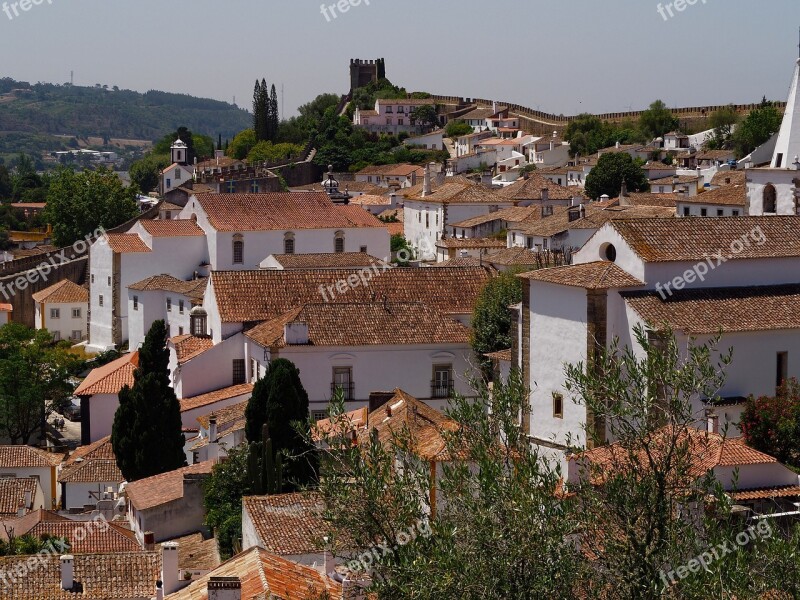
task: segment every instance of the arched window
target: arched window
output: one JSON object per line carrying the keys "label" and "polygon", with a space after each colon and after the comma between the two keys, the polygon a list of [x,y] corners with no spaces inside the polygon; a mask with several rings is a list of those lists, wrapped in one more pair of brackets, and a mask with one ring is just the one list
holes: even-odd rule
{"label": "arched window", "polygon": [[287,232],[284,236],[284,254],[295,254],[295,238],[293,233]]}
{"label": "arched window", "polygon": [[763,207],[762,212],[765,214],[772,213],[776,213],[777,195],[775,187],[771,184],[767,184],[763,191]]}
{"label": "arched window", "polygon": [[340,231],[335,232],[334,247],[334,253],[344,253],[345,249],[345,239],[344,232]]}
{"label": "arched window", "polygon": [[244,245],[243,236],[240,234],[238,234],[233,236],[233,264],[243,264],[244,260],[243,261]]}

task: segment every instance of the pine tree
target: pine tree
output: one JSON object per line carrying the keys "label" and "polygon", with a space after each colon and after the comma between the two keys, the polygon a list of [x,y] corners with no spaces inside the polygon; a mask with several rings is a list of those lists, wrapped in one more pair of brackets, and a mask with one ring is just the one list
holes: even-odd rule
{"label": "pine tree", "polygon": [[293,363],[285,359],[277,359],[271,363],[264,378],[258,381],[255,386],[245,412],[246,420],[245,432],[249,443],[262,442],[263,428],[267,425],[274,452],[283,454],[284,458],[283,474],[284,488],[288,484],[290,488],[312,483],[315,477],[315,462],[313,458],[313,449],[301,433],[294,427],[296,423],[306,424],[309,416],[309,403],[308,396],[300,380],[299,371]]}
{"label": "pine tree", "polygon": [[139,352],[139,364],[134,373],[134,387],[125,386],[119,393],[120,406],[115,414],[111,439],[118,466],[128,482],[170,471],[186,465],[179,403],[170,382],[168,365],[169,353],[166,347],[167,330],[163,319],[154,322]]}
{"label": "pine tree", "polygon": [[271,87],[269,102],[269,123],[268,140],[276,142],[280,118],[278,99],[275,85],[273,84]]}
{"label": "pine tree", "polygon": [[265,79],[262,79],[260,83],[257,80],[254,88],[253,109],[254,129],[257,141],[268,140],[270,139],[271,110],[269,92]]}

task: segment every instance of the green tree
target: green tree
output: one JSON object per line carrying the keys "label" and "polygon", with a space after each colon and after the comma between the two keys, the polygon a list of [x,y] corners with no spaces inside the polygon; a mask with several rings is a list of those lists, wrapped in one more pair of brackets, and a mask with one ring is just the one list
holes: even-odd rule
{"label": "green tree", "polygon": [[146,194],[157,189],[160,181],[160,173],[170,165],[170,159],[169,155],[149,154],[132,164],[129,170],[131,181],[141,193]]}
{"label": "green tree", "polygon": [[586,178],[585,189],[587,195],[593,199],[598,199],[605,194],[612,198],[618,197],[624,181],[628,190],[634,192],[640,192],[649,190],[649,181],[641,165],[625,152],[609,152],[602,155],[595,166]]}
{"label": "green tree", "polygon": [[252,129],[245,129],[237,134],[226,149],[227,156],[240,160],[245,160],[250,152],[256,145],[258,142],[255,131]]}
{"label": "green tree", "polygon": [[203,483],[205,512],[206,510],[205,522],[213,531],[219,545],[221,557],[225,560],[241,550],[242,530],[242,497],[253,494],[247,475],[248,444],[244,444],[228,450],[226,460],[213,465],[211,474]]}
{"label": "green tree", "polygon": [[246,408],[246,437],[250,443],[261,442],[263,426],[267,424],[273,445],[274,452],[283,454],[284,460],[284,488],[289,490],[313,483],[315,479],[315,463],[313,457],[313,449],[308,443],[301,430],[307,423],[309,416],[309,399],[300,379],[300,372],[293,363],[285,359],[277,359],[271,362],[264,377],[257,382]]}
{"label": "green tree", "polygon": [[270,140],[271,120],[270,102],[269,91],[265,79],[260,81],[256,80],[253,99],[253,130],[257,141]]}
{"label": "green tree", "polygon": [[677,129],[679,124],[678,120],[661,100],[656,100],[651,104],[649,108],[642,113],[639,120],[639,127],[643,134],[651,139],[663,136],[664,134]]}
{"label": "green tree", "polygon": [[793,378],[783,383],[774,397],[763,396],[756,399],[752,396],[748,399],[741,417],[740,426],[744,438],[751,447],[775,457],[781,462],[800,468],[800,383]]}
{"label": "green tree", "polygon": [[101,169],[77,173],[61,167],[50,181],[44,218],[53,225],[53,242],[59,246],[66,246],[94,232],[100,227],[110,229],[131,219],[139,214],[134,198],[135,190],[123,186],[121,181],[111,170]]}
{"label": "green tree", "polygon": [[301,146],[295,144],[283,143],[274,144],[269,141],[260,141],[251,149],[247,156],[247,161],[250,163],[282,161],[299,155],[303,149]]}
{"label": "green tree", "polygon": [[273,142],[276,138],[280,121],[279,105],[277,95],[276,88],[273,83],[270,90],[268,117],[268,135],[267,139]]}
{"label": "green tree", "polygon": [[455,121],[450,121],[445,128],[445,132],[446,136],[452,139],[455,139],[459,137],[473,133],[473,127],[462,121]]}
{"label": "green tree", "polygon": [[419,124],[426,128],[434,129],[438,127],[439,121],[437,107],[433,104],[426,104],[415,107],[412,111],[410,115],[412,122]]}
{"label": "green tree", "polygon": [[118,465],[127,481],[133,481],[180,468],[186,465],[179,403],[170,382],[169,365],[169,353],[167,349],[167,330],[163,320],[157,320],[152,325],[139,352],[138,366],[134,373],[134,387],[124,386],[119,394],[119,406],[114,418],[111,440]]}
{"label": "green tree", "polygon": [[715,110],[709,117],[709,124],[713,131],[712,137],[706,145],[710,149],[724,149],[729,145],[734,127],[739,122],[739,115],[732,105]]}
{"label": "green tree", "polygon": [[69,378],[79,371],[82,361],[64,349],[53,345],[52,336],[45,330],[32,330],[19,323],[10,323],[0,328],[0,432],[14,444],[29,444],[36,433],[42,434],[41,428],[46,418],[64,403],[75,390]]}
{"label": "green tree", "polygon": [[782,115],[776,108],[769,103],[762,103],[761,107],[754,110],[740,123],[732,137],[733,146],[738,158],[742,158],[766,142],[779,130],[782,120]]}
{"label": "green tree", "polygon": [[210,155],[209,148],[210,137],[206,136],[197,136],[199,144],[196,145],[195,135],[187,127],[181,126],[174,132],[167,134],[158,141],[153,147],[152,154],[171,156],[171,146],[179,139],[185,143],[187,147],[187,153],[186,162],[189,164],[193,163],[195,157],[201,157],[205,155]]}
{"label": "green tree", "polygon": [[618,125],[603,121],[593,115],[585,113],[578,116],[569,123],[565,132],[565,139],[570,142],[570,156],[587,156],[595,153],[601,149],[613,146],[618,142],[626,144],[643,141],[643,137],[631,123],[623,123]]}
{"label": "green tree", "polygon": [[0,165],[0,201],[10,199],[13,191],[11,177],[8,170],[4,165]]}
{"label": "green tree", "polygon": [[485,354],[508,349],[512,347],[512,329],[513,319],[509,307],[522,301],[523,285],[522,280],[516,276],[516,271],[505,271],[486,283],[477,300],[472,317],[471,346],[480,364],[487,374],[492,362],[484,356]]}

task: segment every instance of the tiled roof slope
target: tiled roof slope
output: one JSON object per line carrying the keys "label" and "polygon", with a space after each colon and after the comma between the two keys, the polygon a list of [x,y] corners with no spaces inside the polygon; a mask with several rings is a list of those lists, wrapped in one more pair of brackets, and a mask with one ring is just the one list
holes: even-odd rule
{"label": "tiled roof slope", "polygon": [[65,463],[58,479],[59,483],[94,483],[98,482],[119,483],[125,479],[116,463],[116,461],[109,435],[89,445],[78,447]]}
{"label": "tiled roof slope", "polygon": [[175,348],[178,364],[182,365],[203,353],[213,348],[213,342],[210,338],[198,337],[188,334],[171,338],[170,341]]}
{"label": "tiled roof slope", "polygon": [[447,204],[507,204],[513,201],[509,198],[503,196],[499,192],[480,185],[467,184],[458,182],[447,182],[442,185],[432,189],[432,194],[423,197],[421,192],[414,196],[407,196],[407,200]]}
{"label": "tiled roof slope", "polygon": [[325,193],[307,192],[285,193],[248,194],[199,194],[194,197],[206,213],[211,224],[217,230],[226,232],[313,229],[329,229],[370,227],[385,228],[384,224],[368,212],[356,206],[338,206],[333,204]]}
{"label": "tiled roof slope", "polygon": [[345,253],[325,253],[303,254],[280,254],[272,255],[274,259],[286,269],[305,269],[365,267],[375,264],[382,266],[386,263],[381,260],[366,253],[356,252],[347,252]]}
{"label": "tiled roof slope", "polygon": [[190,237],[205,236],[204,232],[193,219],[168,219],[166,220],[143,220],[139,221],[142,227],[153,237]]}
{"label": "tiled roof slope", "polygon": [[211,577],[235,577],[241,580],[241,600],[266,600],[272,598],[288,600],[323,597],[333,600],[342,600],[342,588],[340,584],[313,568],[299,564],[272,554],[261,548],[254,547],[239,554],[224,563],[212,572],[193,582],[187,587],[171,595],[168,600],[208,600],[208,583]]}
{"label": "tiled roof slope", "polygon": [[308,327],[310,346],[416,345],[422,344],[468,343],[469,333],[466,327],[422,304],[412,303],[373,302],[362,304],[337,304],[327,303],[309,304],[292,310],[277,318],[258,325],[245,334],[264,347],[285,347],[284,326],[293,323],[305,323]]}
{"label": "tiled roof slope", "polygon": [[[303,304],[325,301],[321,293],[330,285],[333,290],[338,282],[347,280],[356,270],[338,269],[334,270],[242,271],[217,271],[210,274],[222,323],[255,322],[273,319]],[[345,293],[327,293],[329,302],[364,303],[387,297],[390,302],[420,302],[444,314],[471,314],[478,295],[487,281],[492,277],[490,269],[481,267],[431,269],[417,268],[394,268],[374,275],[368,284],[346,289]]]}
{"label": "tiled roof slope", "polygon": [[281,556],[312,554],[324,551],[324,543],[322,539],[326,531],[326,525],[322,517],[324,502],[317,492],[302,492],[269,496],[252,496],[243,498],[244,509],[249,513],[256,531],[266,550]]}
{"label": "tiled roof slope", "polygon": [[129,285],[127,289],[138,291],[164,291],[171,292],[187,296],[194,299],[202,300],[205,290],[207,282],[207,278],[199,278],[188,281],[178,279],[168,274],[155,275]]}
{"label": "tiled roof slope", "polygon": [[128,498],[136,510],[145,510],[177,500],[183,497],[183,487],[184,475],[199,474],[210,474],[213,463],[212,461],[206,461],[133,482],[128,485],[127,492]]}
{"label": "tiled roof slope", "polygon": [[678,198],[678,202],[683,203],[734,206],[744,207],[747,202],[747,186],[744,184],[732,184],[723,186],[715,190],[707,191],[701,194],[694,196]]}
{"label": "tiled roof slope", "polygon": [[588,289],[605,289],[639,287],[645,284],[611,262],[595,262],[582,264],[540,269],[519,275],[519,277],[530,280]]}
{"label": "tiled roof slope", "polygon": [[249,383],[239,384],[193,397],[185,398],[180,401],[181,411],[186,411],[212,404],[219,401],[242,395],[251,394],[255,385]]}
{"label": "tiled roof slope", "polygon": [[[711,218],[706,217],[670,219],[647,219],[615,221],[611,224],[638,255],[647,262],[700,261],[721,251],[732,259],[800,257],[800,219],[794,216],[770,216],[766,217],[733,217]],[[738,254],[729,252],[730,245],[736,240],[750,240]],[[759,244],[763,234],[764,242]]]}
{"label": "tiled roof slope", "polygon": [[14,445],[4,445],[0,447],[0,468],[47,468],[58,465],[63,461],[64,455],[47,452],[41,449],[30,446]]}
{"label": "tiled roof slope", "polygon": [[[73,600],[77,598],[88,600],[109,600],[139,598],[152,598],[155,594],[155,582],[160,579],[161,557],[159,552],[127,552],[103,554],[74,554],[74,580],[81,584],[82,592],[61,590],[60,557],[55,553],[40,556],[34,575],[19,579],[13,584],[0,590],[0,600]],[[7,573],[22,572],[24,563],[29,560],[29,556],[0,557],[0,570]]]}
{"label": "tiled roof slope", "polygon": [[88,303],[89,299],[89,293],[88,289],[73,282],[65,279],[39,292],[33,294],[34,301],[38,303]]}
{"label": "tiled roof slope", "polygon": [[655,327],[668,326],[676,330],[694,334],[715,333],[719,331],[738,332],[800,329],[800,284],[773,286],[688,289],[677,291],[663,289],[664,297],[657,291],[623,293],[626,302],[645,320]]}
{"label": "tiled roof slope", "polygon": [[171,541],[178,542],[178,563],[179,569],[188,570],[197,570],[210,571],[218,567],[221,562],[216,538],[204,539],[202,533],[194,533]]}
{"label": "tiled roof slope", "polygon": [[227,430],[225,426],[236,422],[244,418],[246,408],[248,401],[243,402],[222,408],[201,416],[197,418],[197,422],[208,431],[210,418],[213,414],[217,419],[218,431]]}
{"label": "tiled roof slope", "polygon": [[571,189],[567,187],[560,186],[549,179],[535,173],[529,174],[528,178],[522,178],[510,185],[503,188],[497,193],[507,199],[512,199],[516,201],[529,200],[542,200],[542,190],[547,188],[549,200],[568,200],[574,197],[582,197],[583,193],[577,189]]}
{"label": "tiled roof slope", "polygon": [[92,370],[89,374],[75,391],[75,396],[89,396],[97,394],[117,394],[125,385],[132,386],[134,382],[133,374],[138,365],[139,358],[138,351],[126,355],[101,367]]}
{"label": "tiled roof slope", "polygon": [[148,253],[152,251],[137,234],[133,234],[107,233],[104,238],[108,244],[115,253]]}
{"label": "tiled roof slope", "polygon": [[[40,538],[46,534],[61,538],[66,538],[70,543],[69,554],[128,552],[140,552],[142,548],[131,530],[112,522],[87,524],[87,522],[66,520],[67,521],[41,521],[27,531],[16,530],[14,535],[22,535],[27,534]],[[80,529],[83,533],[77,533]]]}
{"label": "tiled roof slope", "polygon": [[24,502],[26,492],[30,493],[31,501],[35,499],[38,480],[33,478],[0,478],[0,517],[16,516],[19,508],[23,507],[27,510],[31,505]]}
{"label": "tiled roof slope", "polygon": [[449,224],[448,227],[459,228],[469,228],[494,221],[499,220],[510,222],[519,222],[542,212],[539,207],[510,207],[471,218],[455,223]]}

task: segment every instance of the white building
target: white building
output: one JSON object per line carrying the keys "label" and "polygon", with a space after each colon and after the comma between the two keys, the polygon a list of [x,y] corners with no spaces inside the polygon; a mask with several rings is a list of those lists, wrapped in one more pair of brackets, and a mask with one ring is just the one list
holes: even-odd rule
{"label": "white building", "polygon": [[[178,139],[171,145],[171,158],[172,164],[162,171],[160,178],[160,186],[159,191],[162,196],[188,183],[194,181],[194,168],[189,164],[188,147],[182,140]],[[144,194],[151,190],[142,190]]]}
{"label": "white building", "polygon": [[417,180],[422,177],[424,169],[416,165],[406,164],[395,164],[393,165],[378,165],[368,166],[359,171],[355,175],[355,179],[357,183],[365,184],[373,184],[385,188],[408,188],[417,184]]}
{"label": "white building", "polygon": [[117,464],[109,435],[89,445],[78,447],[64,464],[59,476],[58,481],[61,487],[61,506],[63,510],[82,509],[89,505],[94,508],[106,492],[110,491],[112,495],[118,493],[124,478]]}
{"label": "white building", "polygon": [[377,99],[373,110],[363,110],[356,108],[353,119],[353,124],[370,132],[395,135],[402,133],[417,134],[423,132],[424,124],[417,122],[413,116],[414,111],[421,106],[436,106],[435,100],[431,99]]}
{"label": "white building", "polygon": [[87,288],[78,285],[69,280],[63,280],[33,295],[33,299],[35,303],[35,329],[46,329],[52,334],[55,341],[62,340],[70,340],[77,343],[87,338],[89,292]]}
{"label": "white building", "polygon": [[55,509],[59,506],[61,492],[57,485],[57,481],[64,455],[47,452],[30,446],[6,446],[0,446],[0,481],[6,478],[15,479],[34,479],[38,481],[43,493],[44,508]]}

